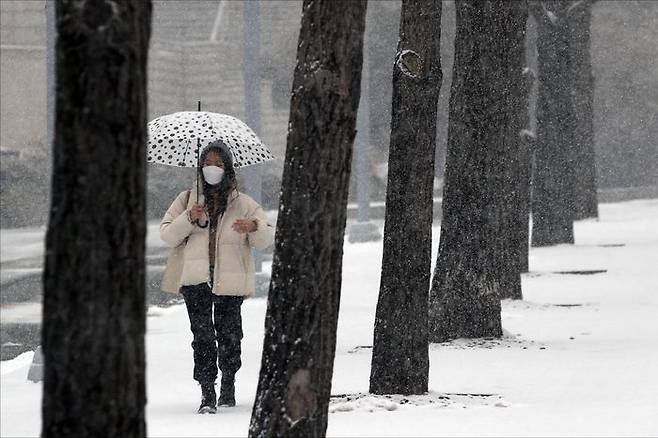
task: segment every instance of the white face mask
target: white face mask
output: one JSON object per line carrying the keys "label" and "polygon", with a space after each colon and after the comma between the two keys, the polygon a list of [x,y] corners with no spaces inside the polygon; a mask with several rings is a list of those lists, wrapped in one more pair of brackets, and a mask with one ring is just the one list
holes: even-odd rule
{"label": "white face mask", "polygon": [[215,185],[219,183],[222,179],[224,175],[224,169],[220,167],[216,166],[206,166],[202,168],[203,176],[206,182],[211,185]]}

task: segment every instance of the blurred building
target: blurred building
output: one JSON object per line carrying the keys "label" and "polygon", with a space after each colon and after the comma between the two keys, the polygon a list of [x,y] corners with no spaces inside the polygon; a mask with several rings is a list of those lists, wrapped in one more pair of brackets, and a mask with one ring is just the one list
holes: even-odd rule
{"label": "blurred building", "polygon": [[[244,32],[243,1],[158,0],[153,2],[152,33],[148,69],[149,119],[171,112],[196,109],[199,100],[203,110],[230,114],[244,119],[245,114],[243,66]],[[0,202],[3,206],[21,205],[14,209],[2,208],[0,222],[3,227],[33,225],[45,223],[49,181],[47,140],[46,69],[46,0],[0,0],[0,156]],[[260,1],[261,39],[261,128],[259,134],[275,155],[282,158],[285,152],[289,105],[301,13],[301,0]],[[182,187],[189,183],[190,173],[149,166],[148,195],[148,212],[150,219],[159,217]],[[283,160],[279,159],[263,167],[263,203],[270,208],[276,208]],[[29,199],[35,202],[21,203],[21,199]]]}
{"label": "blurred building", "polygon": [[[638,1],[597,2],[593,10],[592,33],[592,59],[596,81],[595,100],[595,126],[598,180],[601,187],[619,187],[658,185],[658,124],[656,119],[658,100],[658,32],[655,24],[658,2]],[[149,69],[149,118],[170,112],[195,109],[200,99],[203,109],[244,117],[243,45],[244,37],[243,1],[215,0],[155,0],[154,4]],[[46,134],[45,0],[0,0],[0,146],[3,151],[44,150]],[[284,157],[290,96],[301,13],[301,0],[260,0],[262,78],[260,135],[278,157]],[[397,38],[400,1],[370,1],[367,26],[370,67],[371,144],[374,162],[386,159],[390,129],[391,70]],[[437,174],[442,175],[447,136],[448,107],[455,26],[454,4],[444,0],[441,49],[444,76],[439,102],[437,150]],[[266,166],[264,187],[278,187],[274,180],[280,178],[283,162],[279,160]],[[277,196],[278,188],[263,194],[266,204]],[[529,45],[533,46],[535,37],[530,20]]]}
{"label": "blurred building", "polygon": [[[202,109],[234,115],[242,119],[245,114],[243,70],[244,21],[242,1],[154,1],[151,47],[149,59],[149,118],[176,111],[197,109],[197,101],[202,101]],[[46,142],[46,69],[45,46],[46,38],[45,1],[1,0],[0,4],[1,30],[1,117],[2,133],[0,144],[4,150],[21,150],[42,147]],[[263,68],[261,100],[261,137],[279,157],[285,150],[290,89],[300,17],[301,1],[261,2],[261,56]]]}
{"label": "blurred building", "polygon": [[0,1],[0,146],[3,151],[14,151],[26,148],[43,148],[46,142],[46,92],[45,11],[44,2],[8,1]]}

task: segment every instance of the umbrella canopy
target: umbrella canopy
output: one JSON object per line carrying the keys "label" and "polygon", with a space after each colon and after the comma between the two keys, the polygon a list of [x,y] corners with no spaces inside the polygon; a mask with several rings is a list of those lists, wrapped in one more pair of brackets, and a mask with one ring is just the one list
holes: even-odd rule
{"label": "umbrella canopy", "polygon": [[231,150],[234,160],[234,167],[239,168],[268,161],[275,158],[254,132],[243,121],[228,115],[202,111],[185,111],[162,116],[154,119],[148,125],[148,152],[147,161],[149,162],[181,167],[198,167],[198,152],[212,142],[220,140]]}

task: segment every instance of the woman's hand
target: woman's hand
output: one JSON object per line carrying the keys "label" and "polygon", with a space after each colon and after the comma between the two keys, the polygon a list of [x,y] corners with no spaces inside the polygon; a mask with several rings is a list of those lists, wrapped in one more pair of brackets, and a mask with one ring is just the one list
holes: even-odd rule
{"label": "woman's hand", "polygon": [[203,216],[204,212],[204,206],[199,204],[196,204],[190,209],[189,214],[189,218],[191,222],[199,221]]}
{"label": "woman's hand", "polygon": [[257,230],[257,221],[250,219],[237,219],[232,226],[233,230],[241,234],[252,232]]}

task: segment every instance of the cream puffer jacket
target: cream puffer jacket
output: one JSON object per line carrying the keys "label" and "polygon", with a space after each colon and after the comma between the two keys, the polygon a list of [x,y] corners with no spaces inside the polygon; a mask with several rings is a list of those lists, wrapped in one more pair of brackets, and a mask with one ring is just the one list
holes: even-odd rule
{"label": "cream puffer jacket", "polygon": [[[266,215],[260,205],[247,195],[234,190],[230,195],[224,215],[220,219],[216,234],[216,242],[213,293],[217,295],[252,296],[255,291],[255,265],[251,248],[264,249],[272,244],[274,239],[274,229],[267,221]],[[202,228],[188,220],[188,212],[196,202],[196,187],[190,191],[181,192],[168,209],[160,225],[160,237],[170,248],[185,244],[182,253],[182,267],[179,283],[175,290],[182,286],[204,283],[209,280],[209,227]],[[257,231],[240,234],[232,229],[233,222],[241,218],[247,218],[257,221]],[[199,205],[204,203],[203,195],[199,194]]]}

